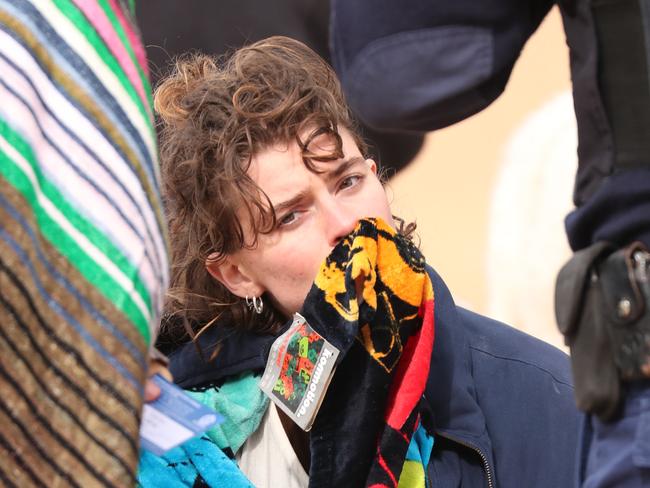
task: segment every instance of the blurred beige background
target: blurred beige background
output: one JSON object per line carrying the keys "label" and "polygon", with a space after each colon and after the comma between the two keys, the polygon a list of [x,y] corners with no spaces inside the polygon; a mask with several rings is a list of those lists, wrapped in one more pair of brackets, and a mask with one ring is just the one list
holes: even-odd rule
{"label": "blurred beige background", "polygon": [[575,121],[571,109],[569,59],[559,12],[554,8],[525,47],[503,95],[487,109],[463,122],[428,135],[422,150],[413,163],[390,181],[389,192],[395,212],[408,220],[417,220],[423,253],[445,280],[457,302],[466,307],[507,322],[557,345],[562,345],[555,327],[552,308],[553,285],[556,272],[569,254],[562,218],[571,207],[570,200],[576,161],[575,148]]}

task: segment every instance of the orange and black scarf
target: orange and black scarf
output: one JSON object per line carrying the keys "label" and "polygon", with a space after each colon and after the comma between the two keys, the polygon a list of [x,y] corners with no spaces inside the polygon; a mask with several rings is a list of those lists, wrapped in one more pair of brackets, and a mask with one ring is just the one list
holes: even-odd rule
{"label": "orange and black scarf", "polygon": [[354,231],[337,245],[322,265],[301,312],[312,327],[340,350],[339,362],[333,379],[311,431],[311,452],[310,487],[325,486],[352,486],[397,487],[406,485],[404,478],[400,479],[414,433],[421,427],[421,402],[428,376],[434,337],[434,297],[424,258],[415,245],[379,219],[360,220]]}

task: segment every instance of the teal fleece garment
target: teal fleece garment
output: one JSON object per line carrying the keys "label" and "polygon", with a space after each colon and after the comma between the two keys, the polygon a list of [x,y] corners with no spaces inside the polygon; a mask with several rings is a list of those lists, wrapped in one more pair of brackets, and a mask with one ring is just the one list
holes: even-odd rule
{"label": "teal fleece garment", "polygon": [[213,408],[226,418],[223,423],[210,429],[202,436],[193,438],[161,456],[157,456],[145,450],[141,452],[137,486],[146,487],[178,487],[193,486],[199,476],[208,486],[247,487],[253,486],[241,472],[234,461],[226,456],[223,451],[228,449],[233,453],[237,452],[244,442],[258,427],[268,404],[268,399],[258,387],[259,377],[247,372],[228,381],[218,388],[212,388],[202,391],[187,391],[188,394],[198,401]]}

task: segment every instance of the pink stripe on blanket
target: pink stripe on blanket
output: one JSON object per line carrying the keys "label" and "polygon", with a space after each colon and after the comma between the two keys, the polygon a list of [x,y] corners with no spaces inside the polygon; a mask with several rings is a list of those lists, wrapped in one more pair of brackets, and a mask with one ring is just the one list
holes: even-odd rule
{"label": "pink stripe on blanket", "polygon": [[127,36],[134,51],[137,60],[145,74],[149,77],[149,72],[146,55],[143,45],[138,32],[134,29],[134,25],[130,21],[125,18],[123,10],[118,4],[116,0],[109,0],[109,2]]}
{"label": "pink stripe on blanket", "polygon": [[[142,84],[136,67],[132,59],[112,25],[110,21],[96,0],[72,0],[84,14],[104,41],[106,45],[115,57],[127,76],[130,82],[136,90],[142,102],[149,113],[149,103]],[[118,6],[115,12],[119,17],[120,8]]]}

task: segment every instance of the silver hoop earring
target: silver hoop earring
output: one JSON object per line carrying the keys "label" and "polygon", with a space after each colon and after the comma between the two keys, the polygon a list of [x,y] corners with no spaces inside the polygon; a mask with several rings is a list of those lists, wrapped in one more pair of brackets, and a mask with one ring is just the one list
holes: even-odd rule
{"label": "silver hoop earring", "polygon": [[252,299],[247,295],[245,299],[246,304],[247,306],[250,310],[254,310],[257,314],[261,314],[263,310],[263,303],[262,298],[257,296],[253,296]]}

